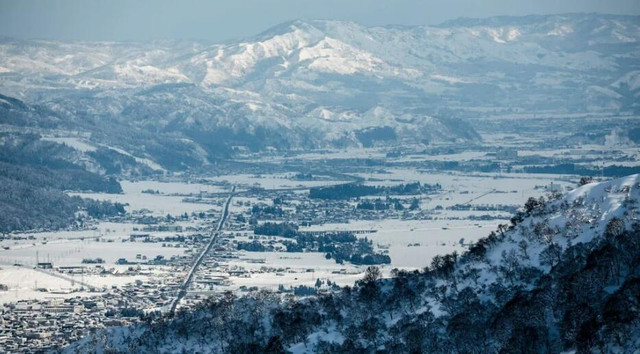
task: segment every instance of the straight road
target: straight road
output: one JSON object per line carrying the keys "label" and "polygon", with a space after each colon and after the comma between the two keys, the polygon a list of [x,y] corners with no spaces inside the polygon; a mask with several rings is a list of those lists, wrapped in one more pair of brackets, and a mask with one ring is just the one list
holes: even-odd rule
{"label": "straight road", "polygon": [[236,187],[234,186],[226,201],[222,215],[216,228],[212,230],[211,237],[209,242],[197,258],[189,272],[185,281],[181,287],[179,292],[170,309],[169,316],[174,317],[177,306],[187,293],[188,289],[199,266],[200,266],[206,255],[217,241],[219,237],[220,233],[229,214],[229,207],[232,199],[235,193]]}

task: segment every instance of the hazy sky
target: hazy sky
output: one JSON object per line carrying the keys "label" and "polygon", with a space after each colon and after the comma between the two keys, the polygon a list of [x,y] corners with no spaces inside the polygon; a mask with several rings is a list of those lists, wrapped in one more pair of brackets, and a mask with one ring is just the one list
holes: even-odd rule
{"label": "hazy sky", "polygon": [[640,0],[404,0],[213,0],[209,1],[197,0],[168,1],[164,0],[39,0],[0,0],[0,35],[19,38],[41,38],[71,40],[139,40],[162,39],[203,39],[217,42],[256,34],[278,23],[297,18],[313,18],[347,20],[367,25],[402,24],[436,24],[449,19],[460,17],[484,17],[496,15],[516,15],[579,12],[594,12],[620,14],[640,14]]}

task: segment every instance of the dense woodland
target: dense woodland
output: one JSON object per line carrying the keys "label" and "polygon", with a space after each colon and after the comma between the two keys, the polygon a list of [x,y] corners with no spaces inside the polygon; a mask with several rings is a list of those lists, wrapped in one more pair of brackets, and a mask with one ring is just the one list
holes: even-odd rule
{"label": "dense woodland", "polygon": [[[280,236],[290,239],[282,241],[287,252],[319,252],[324,253],[326,259],[333,259],[337,263],[341,264],[345,262],[362,265],[388,264],[392,261],[388,255],[374,252],[372,241],[365,238],[357,238],[353,233],[345,232],[327,233],[323,235],[314,235],[306,233],[298,232],[298,225],[291,223],[281,223],[265,222],[255,227],[254,234],[258,235],[275,236]],[[263,252],[273,250],[256,240],[251,242],[238,242],[237,249],[253,252]]]}
{"label": "dense woodland", "polygon": [[291,237],[295,237],[299,228],[299,226],[293,223],[289,223],[285,222],[282,223],[266,222],[258,225],[254,228],[254,234],[258,235],[273,236]]}
{"label": "dense woodland", "polygon": [[99,218],[125,214],[124,206],[120,204],[69,196],[58,189],[42,187],[17,180],[0,176],[0,211],[0,233],[7,233],[13,231],[36,230],[53,230],[66,228],[77,224],[81,225],[85,218],[83,211],[90,217]]}
{"label": "dense woodland", "polygon": [[[300,299],[263,291],[239,298],[231,293],[207,301],[194,311],[179,312],[175,318],[153,319],[153,315],[144,317],[154,325],[115,329],[87,338],[67,350],[73,352],[89,348],[114,352],[149,352],[188,351],[237,353],[244,352],[280,353],[297,348],[323,353],[498,353],[538,353],[572,351],[580,353],[605,352],[632,352],[640,348],[640,224],[637,219],[638,203],[637,196],[624,198],[621,210],[609,212],[602,209],[608,202],[598,194],[570,199],[546,198],[531,199],[509,225],[503,225],[459,256],[455,253],[434,258],[430,265],[421,271],[394,270],[391,278],[380,279],[380,270],[372,265],[362,280],[339,291]],[[629,186],[608,186],[600,188],[601,192],[629,195]],[[551,220],[563,219],[563,227],[551,227]]]}
{"label": "dense woodland", "polygon": [[312,188],[310,190],[309,197],[315,199],[344,199],[357,198],[366,196],[389,195],[412,195],[422,193],[429,193],[437,191],[442,187],[438,184],[433,185],[417,183],[402,184],[395,186],[371,186],[357,183],[336,185],[336,186]]}
{"label": "dense woodland", "polygon": [[102,176],[77,168],[70,168],[62,163],[59,169],[32,166],[28,164],[19,165],[0,160],[0,211],[0,232],[5,233],[13,231],[34,230],[52,230],[66,228],[83,222],[86,216],[97,218],[122,214],[126,211],[122,205],[68,196],[62,191],[71,190],[117,193],[122,192],[119,182],[114,179]]}
{"label": "dense woodland", "polygon": [[13,165],[6,163],[0,161],[0,176],[7,179],[16,180],[35,187],[48,189],[80,191],[86,191],[110,193],[121,193],[122,189],[118,181],[111,177],[105,177],[84,170],[76,169],[57,169],[57,170],[39,167]]}

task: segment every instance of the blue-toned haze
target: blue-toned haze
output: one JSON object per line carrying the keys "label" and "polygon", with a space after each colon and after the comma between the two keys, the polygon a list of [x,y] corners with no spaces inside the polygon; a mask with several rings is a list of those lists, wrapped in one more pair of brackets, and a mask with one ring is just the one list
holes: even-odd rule
{"label": "blue-toned haze", "polygon": [[217,42],[254,35],[276,24],[298,18],[352,21],[368,26],[391,24],[406,25],[437,24],[444,21],[460,17],[485,17],[503,15],[520,15],[578,12],[592,12],[616,14],[640,14],[640,2],[636,0],[586,0],[582,1],[560,0],[525,1],[521,0],[374,0],[265,0],[219,0],[213,1],[191,0],[183,1],[151,0],[131,1],[118,0],[112,1],[90,1],[67,0],[39,1],[30,0],[18,1],[1,0],[0,5],[0,35],[18,38],[37,38],[67,40],[107,40],[200,39]]}

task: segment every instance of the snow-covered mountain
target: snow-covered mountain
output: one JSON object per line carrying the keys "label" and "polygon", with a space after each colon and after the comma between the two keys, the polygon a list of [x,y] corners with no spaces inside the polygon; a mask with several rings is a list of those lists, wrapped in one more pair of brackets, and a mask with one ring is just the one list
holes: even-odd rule
{"label": "snow-covered mountain", "polygon": [[[250,138],[261,135],[272,137],[263,144],[284,148],[355,145],[364,143],[359,135],[374,135],[373,143],[422,142],[436,140],[475,139],[474,133],[463,124],[452,124],[448,120],[463,115],[500,111],[559,112],[605,111],[614,113],[638,109],[638,73],[640,69],[640,18],[636,16],[616,16],[585,14],[462,19],[435,26],[397,27],[366,27],[350,22],[315,20],[300,20],[284,23],[246,40],[223,44],[182,41],[143,43],[27,41],[0,39],[0,93],[44,106],[63,116],[81,115],[110,119],[155,131],[181,131],[230,132],[236,145],[251,145]],[[205,139],[216,139],[219,133]],[[188,139],[199,140],[187,133]]]}
{"label": "snow-covered mountain", "polygon": [[84,339],[68,348],[66,352],[196,352],[267,352],[324,353],[345,352],[512,353],[608,352],[635,353],[640,349],[640,213],[640,174],[606,182],[585,184],[563,196],[555,195],[539,199],[530,199],[509,225],[503,225],[461,255],[454,254],[435,258],[430,266],[422,272],[397,271],[391,279],[376,280],[372,277],[336,293],[296,300],[265,293],[235,298],[228,295],[205,303],[195,311],[182,313],[177,318],[155,324],[113,328]]}

